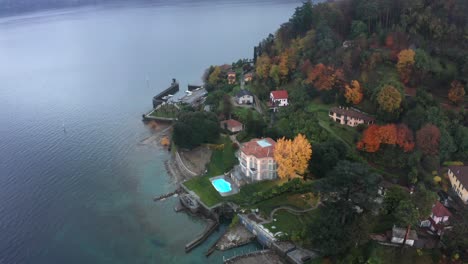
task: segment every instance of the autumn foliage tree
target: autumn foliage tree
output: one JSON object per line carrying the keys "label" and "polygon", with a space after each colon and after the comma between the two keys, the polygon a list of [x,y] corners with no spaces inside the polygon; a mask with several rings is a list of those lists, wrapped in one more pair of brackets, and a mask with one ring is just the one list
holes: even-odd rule
{"label": "autumn foliage tree", "polygon": [[405,84],[409,82],[415,61],[415,51],[411,49],[405,49],[399,52],[398,56],[397,69],[400,76],[401,80]]}
{"label": "autumn foliage tree", "polygon": [[390,113],[394,112],[400,108],[402,100],[402,96],[399,90],[394,87],[391,85],[386,85],[378,92],[377,97],[377,102],[378,104],[380,109],[386,112]]}
{"label": "autumn foliage tree", "polygon": [[415,145],[412,131],[404,124],[394,125],[396,124],[388,124],[383,126],[375,125],[371,125],[364,131],[362,139],[357,144],[357,148],[360,150],[373,153],[379,150],[381,144],[396,145],[401,148],[404,152],[408,152],[413,150]]}
{"label": "autumn foliage tree", "polygon": [[450,91],[449,89],[448,96],[449,100],[456,104],[463,102],[465,94],[465,90],[463,85],[460,81],[454,80],[456,81],[452,81]]}
{"label": "autumn foliage tree", "polygon": [[438,154],[439,148],[440,139],[441,135],[440,131],[437,126],[436,126],[432,124],[426,124],[426,125],[421,128],[421,129],[417,131],[416,136],[416,142],[417,146],[424,154],[429,155],[434,155]]}
{"label": "autumn foliage tree", "polygon": [[296,66],[296,62],[294,54],[295,52],[293,49],[289,48],[282,52],[279,58],[279,65],[278,63],[279,69],[279,74],[282,81],[284,82],[288,81],[289,76],[290,72],[294,71]]}
{"label": "autumn foliage tree", "polygon": [[209,75],[208,82],[213,85],[217,84],[220,80],[221,68],[220,66],[215,66],[213,72]]}
{"label": "autumn foliage tree", "polygon": [[321,91],[326,90],[330,90],[340,81],[344,78],[343,70],[337,69],[331,66],[327,66],[321,63],[314,66],[307,75],[306,83],[311,84],[316,88]]}
{"label": "autumn foliage tree", "polygon": [[262,79],[266,79],[269,77],[271,65],[271,60],[267,54],[263,54],[257,59],[256,66],[256,74]]}
{"label": "autumn foliage tree", "polygon": [[371,125],[363,132],[363,136],[361,140],[357,144],[357,148],[364,151],[369,152],[376,152],[379,150],[381,142],[380,140],[379,133],[379,126],[377,125]]}
{"label": "autumn foliage tree", "polygon": [[300,175],[304,174],[308,166],[308,163],[311,157],[312,153],[312,148],[306,137],[302,134],[298,134],[293,140],[282,138],[278,140],[275,146],[274,158],[278,165],[278,174],[280,178],[290,178],[295,177],[299,174]]}
{"label": "autumn foliage tree", "polygon": [[360,103],[362,101],[363,97],[363,92],[361,87],[358,81],[357,80],[353,80],[350,85],[346,84],[345,87],[345,92],[344,96],[345,96],[347,102],[356,105]]}
{"label": "autumn foliage tree", "polygon": [[412,151],[413,150],[415,146],[414,137],[412,130],[408,128],[408,126],[404,124],[400,124],[398,125],[397,126],[397,137],[396,144],[406,152]]}

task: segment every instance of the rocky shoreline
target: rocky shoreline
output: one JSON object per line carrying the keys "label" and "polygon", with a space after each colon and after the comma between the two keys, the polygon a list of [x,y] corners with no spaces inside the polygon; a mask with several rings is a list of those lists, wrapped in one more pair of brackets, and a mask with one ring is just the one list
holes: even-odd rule
{"label": "rocky shoreline", "polygon": [[239,224],[238,224],[233,227],[230,227],[227,232],[225,232],[221,238],[220,238],[216,244],[216,249],[219,250],[223,251],[242,246],[251,242],[255,239],[255,235],[254,235],[247,230],[243,225]]}

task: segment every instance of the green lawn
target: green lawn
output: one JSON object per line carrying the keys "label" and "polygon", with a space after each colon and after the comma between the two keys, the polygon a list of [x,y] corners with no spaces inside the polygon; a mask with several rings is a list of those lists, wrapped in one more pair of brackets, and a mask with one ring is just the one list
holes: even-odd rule
{"label": "green lawn", "polygon": [[303,231],[303,227],[307,225],[307,223],[314,221],[319,214],[320,209],[317,209],[300,215],[296,215],[283,210],[278,211],[273,217],[277,220],[265,225],[263,225],[273,233],[282,232],[291,235],[294,233],[301,232]]}
{"label": "green lawn", "polygon": [[177,107],[171,104],[165,104],[160,107],[155,111],[152,112],[150,116],[168,118],[176,118],[178,114],[180,111]]}
{"label": "green lawn", "polygon": [[203,176],[199,176],[192,179],[184,183],[183,184],[189,189],[195,192],[200,198],[203,203],[210,207],[220,202],[222,202],[222,198],[212,185],[209,179],[214,175],[205,175]]}
{"label": "green lawn", "polygon": [[297,194],[285,193],[272,198],[250,206],[253,208],[258,208],[262,214],[267,215],[274,209],[280,206],[289,206],[298,210],[302,210],[310,208],[316,205],[317,201],[316,197],[312,195],[309,195],[309,199],[304,199],[302,194]]}
{"label": "green lawn", "polygon": [[354,139],[358,134],[356,128],[354,128],[336,123],[331,120],[328,115],[329,109],[334,106],[331,104],[325,104],[321,103],[319,99],[315,99],[307,107],[307,112],[315,113],[318,120],[320,126],[324,128],[327,131],[334,137],[341,140],[349,146],[354,148]]}
{"label": "green lawn", "polygon": [[219,194],[214,188],[209,180],[211,177],[220,175],[230,170],[237,163],[237,159],[235,156],[235,150],[229,137],[221,137],[219,144],[224,144],[224,150],[214,150],[212,154],[210,162],[207,166],[207,174],[203,176],[199,176],[192,179],[184,183],[185,186],[196,193],[204,203],[208,206],[212,206],[222,201],[222,198]]}
{"label": "green lawn", "polygon": [[228,200],[232,201],[240,205],[247,206],[251,206],[249,203],[249,199],[254,193],[263,192],[264,192],[276,186],[281,184],[285,181],[280,179],[280,180],[267,181],[263,181],[250,184],[242,186],[239,193],[228,197],[227,196]]}
{"label": "green lawn", "polygon": [[184,183],[187,188],[195,192],[200,198],[207,206],[212,206],[218,203],[225,201],[230,201],[243,206],[254,207],[249,205],[249,199],[254,193],[266,191],[277,185],[281,183],[281,181],[263,181],[243,186],[238,194],[226,197],[221,197],[217,191],[214,188],[209,180],[212,177],[218,175],[213,175],[208,173],[207,175],[196,177]]}
{"label": "green lawn", "polygon": [[213,151],[210,162],[207,167],[207,175],[215,176],[220,175],[232,169],[237,163],[237,159],[235,156],[235,150],[233,146],[232,142],[229,137],[225,136],[221,136],[218,144],[224,144],[223,150],[217,150]]}

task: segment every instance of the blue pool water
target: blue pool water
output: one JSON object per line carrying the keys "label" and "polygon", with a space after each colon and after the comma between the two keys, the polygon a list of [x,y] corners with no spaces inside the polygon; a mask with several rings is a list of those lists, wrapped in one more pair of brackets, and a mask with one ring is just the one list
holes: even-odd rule
{"label": "blue pool water", "polygon": [[233,189],[231,189],[231,184],[225,180],[223,179],[216,179],[212,181],[212,183],[216,190],[221,193],[229,192]]}

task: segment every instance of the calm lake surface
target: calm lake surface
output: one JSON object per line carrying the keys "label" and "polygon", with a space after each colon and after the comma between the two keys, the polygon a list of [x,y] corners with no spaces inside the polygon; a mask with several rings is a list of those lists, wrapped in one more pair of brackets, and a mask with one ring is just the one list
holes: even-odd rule
{"label": "calm lake surface", "polygon": [[182,91],[188,83],[199,83],[204,69],[211,64],[229,63],[240,58],[250,58],[257,43],[289,18],[300,1],[178,1],[165,0],[151,3],[90,7],[68,10],[57,10],[0,19],[0,263],[221,263],[224,257],[255,249],[256,245],[222,253],[217,252],[207,259],[203,254],[220,233],[215,234],[206,243],[189,254],[184,254],[184,245],[203,230],[205,223],[196,218],[174,212],[175,198],[154,204],[152,197],[175,189],[173,181],[164,168],[164,163],[169,157],[165,150],[137,144],[143,139],[151,135],[151,131],[141,122],[141,114],[151,109],[151,97],[169,85],[172,77],[180,80]]}

